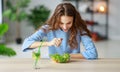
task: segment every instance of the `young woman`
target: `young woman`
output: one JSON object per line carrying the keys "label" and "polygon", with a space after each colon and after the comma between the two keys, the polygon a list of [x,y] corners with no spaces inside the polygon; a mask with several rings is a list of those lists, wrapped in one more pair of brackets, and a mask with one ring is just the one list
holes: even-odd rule
{"label": "young woman", "polygon": [[[23,51],[26,51],[31,49],[38,48],[41,44],[42,43],[42,46],[48,46],[49,48],[49,54],[53,54],[57,53],[61,54],[65,53],[69,53],[72,59],[73,58],[78,58],[93,59],[97,59],[98,56],[96,48],[92,40],[91,41],[91,36],[90,32],[87,28],[86,24],[81,17],[79,13],[72,4],[68,3],[60,3],[56,8],[53,14],[49,20],[47,21],[45,25],[44,25],[37,31],[29,37],[25,39],[22,47]],[[80,52],[80,45],[81,41],[86,51]],[[44,43],[40,42],[44,37],[47,37],[47,40],[43,42]]]}

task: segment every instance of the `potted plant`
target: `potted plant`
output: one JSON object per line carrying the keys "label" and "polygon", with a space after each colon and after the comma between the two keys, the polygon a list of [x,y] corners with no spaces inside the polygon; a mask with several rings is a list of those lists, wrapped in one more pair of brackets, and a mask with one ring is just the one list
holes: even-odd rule
{"label": "potted plant", "polygon": [[[11,48],[5,46],[7,45],[3,44],[0,44],[0,55],[9,56],[15,56],[16,54],[16,52]],[[8,24],[4,23],[2,24],[0,24],[0,37],[4,35],[6,31],[7,33],[8,30]]]}
{"label": "potted plant", "polygon": [[11,4],[13,3],[9,0],[6,0],[6,5],[7,9],[3,12],[3,17],[6,17],[10,20],[14,22],[15,22],[16,26],[16,40],[17,44],[21,44],[22,42],[21,34],[19,33],[21,33],[20,30],[21,29],[20,26],[20,22],[24,20],[25,20],[25,19],[27,16],[27,14],[24,9],[29,5],[27,4],[31,1],[29,0],[16,0],[16,4]]}
{"label": "potted plant", "polygon": [[44,23],[48,18],[50,14],[50,10],[46,7],[44,5],[40,5],[38,6],[37,6],[34,8],[30,10],[30,14],[27,15],[27,17],[30,23],[29,24],[33,26],[35,30],[39,28],[37,27],[39,27],[44,24]]}

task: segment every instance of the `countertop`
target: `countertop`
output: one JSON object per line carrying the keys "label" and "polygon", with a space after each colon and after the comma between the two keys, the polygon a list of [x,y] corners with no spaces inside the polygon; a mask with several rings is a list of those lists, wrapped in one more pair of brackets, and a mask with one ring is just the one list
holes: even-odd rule
{"label": "countertop", "polygon": [[32,58],[11,58],[9,59],[0,59],[0,72],[120,72],[120,58],[100,58],[96,60],[92,60],[80,59],[73,59],[68,63],[55,63],[49,59],[40,59],[39,63],[40,67],[40,69],[34,69],[33,66],[33,62]]}

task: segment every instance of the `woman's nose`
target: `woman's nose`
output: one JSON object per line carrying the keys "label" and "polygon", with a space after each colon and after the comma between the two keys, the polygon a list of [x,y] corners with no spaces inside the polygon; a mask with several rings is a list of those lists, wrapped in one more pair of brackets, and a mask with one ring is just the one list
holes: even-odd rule
{"label": "woman's nose", "polygon": [[65,23],[63,26],[64,29],[67,29],[67,27]]}

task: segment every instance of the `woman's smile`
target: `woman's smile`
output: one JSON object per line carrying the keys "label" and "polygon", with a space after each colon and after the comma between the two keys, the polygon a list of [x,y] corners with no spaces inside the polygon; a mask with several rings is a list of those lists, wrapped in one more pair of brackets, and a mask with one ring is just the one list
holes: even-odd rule
{"label": "woman's smile", "polygon": [[68,32],[71,27],[72,27],[73,21],[73,17],[71,16],[61,16],[61,20],[60,27],[64,32]]}

